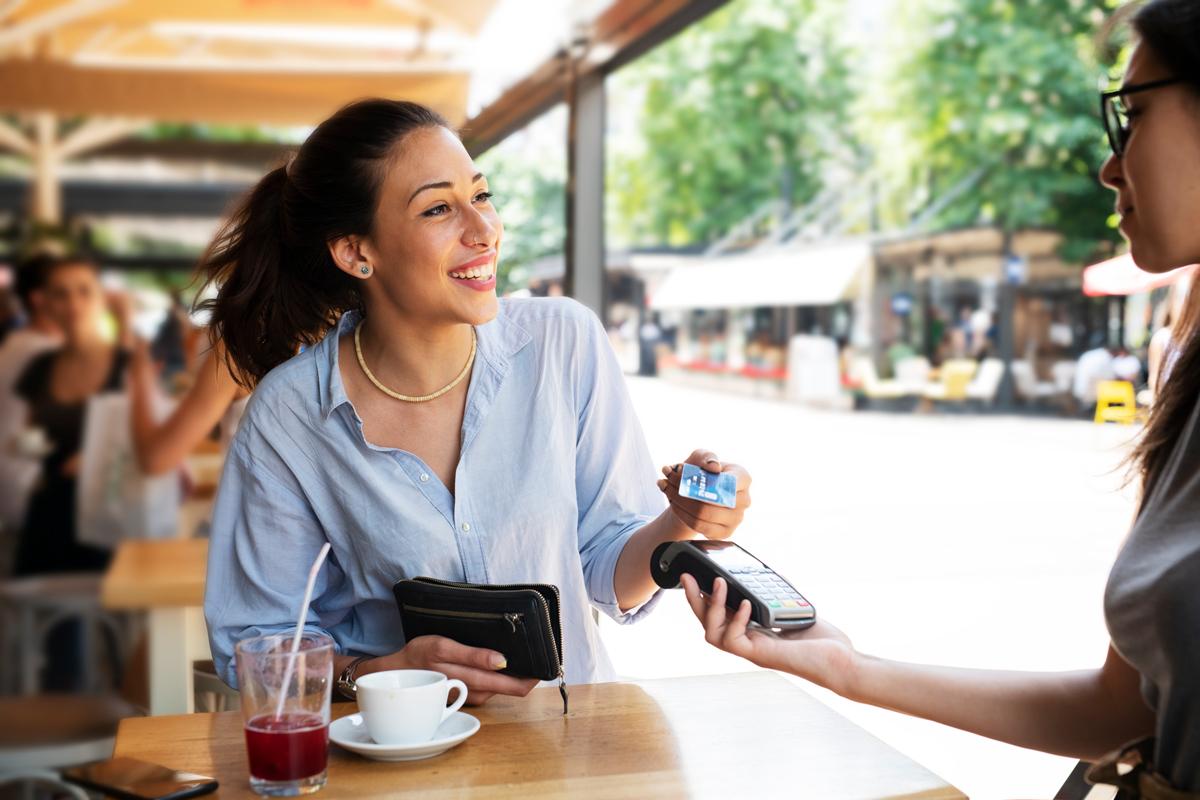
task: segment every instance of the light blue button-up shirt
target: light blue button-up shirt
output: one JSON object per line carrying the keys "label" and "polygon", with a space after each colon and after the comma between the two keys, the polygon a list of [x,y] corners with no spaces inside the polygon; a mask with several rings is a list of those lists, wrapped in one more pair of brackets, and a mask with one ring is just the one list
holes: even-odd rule
{"label": "light blue button-up shirt", "polygon": [[369,443],[340,377],[337,341],[357,323],[358,314],[346,314],[336,329],[319,344],[271,371],[256,388],[226,459],[213,514],[205,605],[211,648],[219,675],[235,686],[232,655],[236,640],[294,626],[310,566],[325,541],[333,547],[317,581],[305,626],[331,634],[342,653],[382,655],[396,651],[406,642],[391,589],[395,580],[423,575],[479,583],[550,582],[561,589],[564,670],[569,683],[611,681],[615,676],[588,607],[595,606],[622,623],[645,614],[656,599],[622,614],[612,582],[618,557],[630,536],[665,509],[665,500],[655,485],[656,473],[615,358],[599,320],[578,302],[560,299],[502,300],[497,318],[477,328],[478,348],[465,408],[454,495],[418,456]]}

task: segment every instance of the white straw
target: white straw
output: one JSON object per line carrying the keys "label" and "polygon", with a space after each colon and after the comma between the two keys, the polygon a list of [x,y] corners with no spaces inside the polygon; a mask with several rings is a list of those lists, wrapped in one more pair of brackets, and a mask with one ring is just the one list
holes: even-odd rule
{"label": "white straw", "polygon": [[294,672],[305,620],[318,573],[331,547],[330,543],[326,542],[311,566],[303,601],[300,609],[291,649],[286,667],[274,718],[279,719],[282,715],[291,679]]}

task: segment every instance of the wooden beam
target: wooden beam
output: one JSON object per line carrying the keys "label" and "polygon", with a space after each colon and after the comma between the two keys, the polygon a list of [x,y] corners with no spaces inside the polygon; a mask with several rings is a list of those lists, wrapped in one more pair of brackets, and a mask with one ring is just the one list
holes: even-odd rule
{"label": "wooden beam", "polygon": [[13,26],[0,31],[0,52],[39,36],[49,33],[60,27],[73,23],[116,6],[127,0],[75,0]]}
{"label": "wooden beam", "polygon": [[581,80],[595,73],[605,75],[631,61],[723,5],[728,0],[616,0],[589,26],[579,55],[560,51],[507,91],[463,126],[464,141],[472,155],[477,156],[566,98],[566,89],[574,60],[574,72]]}
{"label": "wooden beam", "polygon": [[0,147],[5,147],[21,156],[32,157],[34,149],[34,144],[25,134],[16,127],[1,119],[0,120]]}
{"label": "wooden beam", "polygon": [[62,138],[58,148],[58,158],[63,161],[75,158],[87,152],[130,136],[149,124],[147,120],[137,120],[106,118],[91,118]]}
{"label": "wooden beam", "polygon": [[25,0],[0,0],[0,20],[3,20],[16,12]]}
{"label": "wooden beam", "polygon": [[35,221],[49,225],[61,224],[62,215],[61,200],[61,187],[59,183],[59,161],[57,157],[57,119],[53,113],[44,111],[36,114],[34,119],[35,145],[33,156],[34,173],[33,178],[32,215]]}
{"label": "wooden beam", "polygon": [[271,166],[282,161],[290,153],[295,151],[299,144],[275,142],[249,142],[197,140],[126,138],[101,147],[92,154],[104,157],[127,158],[133,159],[151,158],[178,163],[194,163],[207,161],[246,167],[251,169],[265,171]]}
{"label": "wooden beam", "polygon": [[[147,29],[165,21],[182,25],[286,26],[353,27],[412,27],[424,20],[444,18],[455,22],[452,32],[463,28],[472,36],[478,34],[497,0],[421,0],[413,5],[421,11],[402,8],[390,0],[130,0],[88,21],[92,25],[113,24],[122,29],[131,28]],[[39,4],[47,4],[52,0],[38,0]],[[432,15],[429,7],[437,7]]]}
{"label": "wooden beam", "polygon": [[603,74],[593,73],[572,85],[568,102],[568,175],[566,263],[564,289],[567,294],[592,309],[602,320],[606,321],[606,282],[604,226],[604,180],[605,86]]}
{"label": "wooden beam", "polygon": [[0,60],[0,111],[50,110],[62,116],[111,116],[185,122],[252,124],[314,125],[355,98],[374,96],[411,100],[434,108],[457,126],[463,119],[467,93],[467,76],[457,73],[397,74],[323,74],[319,73],[269,74],[182,72],[163,73],[143,70],[89,69],[46,61]]}
{"label": "wooden beam", "polygon": [[372,59],[351,59],[329,60],[289,56],[277,57],[231,57],[205,52],[194,52],[184,58],[177,56],[154,56],[112,55],[104,53],[81,54],[71,59],[71,63],[80,67],[119,70],[186,73],[292,74],[301,73],[376,75],[404,75],[440,73],[457,73],[467,78],[470,71],[469,66],[456,60],[431,58],[418,61],[407,61]]}
{"label": "wooden beam", "polygon": [[476,26],[466,24],[465,20],[444,12],[438,7],[442,3],[425,0],[385,0],[390,6],[412,14],[419,19],[423,18],[440,25],[453,28],[467,34],[474,34]]}

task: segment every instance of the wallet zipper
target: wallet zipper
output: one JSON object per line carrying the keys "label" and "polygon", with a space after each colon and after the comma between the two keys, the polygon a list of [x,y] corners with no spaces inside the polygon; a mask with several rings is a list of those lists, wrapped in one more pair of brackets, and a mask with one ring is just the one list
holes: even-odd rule
{"label": "wallet zipper", "polygon": [[[558,645],[551,630],[550,641],[558,667],[558,688],[564,704],[564,717],[568,712],[568,697],[563,666],[563,662]],[[469,584],[421,576],[413,580],[439,585],[447,586],[470,591],[485,595],[490,594],[490,590],[483,590]],[[557,606],[557,611],[559,630],[562,631],[561,612],[562,602],[558,587],[551,584],[540,584],[551,589],[558,601]],[[529,584],[507,584],[505,585],[491,585],[491,589],[533,589]],[[547,620],[550,616],[549,607],[544,597],[535,590],[538,599],[546,613]]]}
{"label": "wallet zipper", "polygon": [[[416,579],[423,582],[453,587],[470,591],[485,595],[491,594],[490,590],[481,590],[473,585],[422,576]],[[562,659],[552,631],[550,640],[558,666],[560,675],[560,681],[562,681]],[[491,589],[532,589],[529,584],[508,584],[506,585],[491,585]],[[543,584],[554,591],[555,596],[558,600],[558,613],[559,629],[562,630],[561,619],[561,597],[557,587],[550,584]],[[539,593],[535,592],[539,601],[546,612],[547,620],[550,616],[548,603]]]}
{"label": "wallet zipper", "polygon": [[514,634],[517,630],[517,622],[523,623],[524,613],[501,613],[457,611],[434,609],[404,604],[404,609],[427,615],[456,618],[483,619],[495,620],[502,619],[509,623]]}

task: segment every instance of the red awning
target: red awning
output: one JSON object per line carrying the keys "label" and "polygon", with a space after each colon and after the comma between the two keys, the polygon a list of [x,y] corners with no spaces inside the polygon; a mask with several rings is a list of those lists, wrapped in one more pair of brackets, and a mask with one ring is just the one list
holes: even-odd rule
{"label": "red awning", "polygon": [[1168,286],[1194,269],[1194,265],[1159,274],[1146,272],[1137,267],[1130,255],[1126,254],[1085,268],[1083,275],[1083,293],[1088,296],[1119,296],[1143,293],[1159,287]]}

